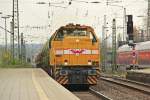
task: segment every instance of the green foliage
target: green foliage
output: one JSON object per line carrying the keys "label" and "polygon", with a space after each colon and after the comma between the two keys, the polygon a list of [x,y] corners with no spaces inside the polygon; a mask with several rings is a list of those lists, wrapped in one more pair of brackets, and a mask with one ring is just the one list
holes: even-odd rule
{"label": "green foliage", "polygon": [[11,56],[10,52],[6,51],[3,51],[1,54],[0,61],[1,59],[1,64],[9,64],[11,61]]}
{"label": "green foliage", "polygon": [[105,72],[102,72],[107,75],[114,76],[125,77],[127,72],[125,68],[121,67],[118,67],[117,70],[112,70],[112,66],[111,65],[107,65],[105,68]]}
{"label": "green foliage", "polygon": [[0,67],[3,68],[15,68],[24,67],[22,68],[27,67],[33,67],[29,64],[25,62],[27,61],[23,61],[20,59],[16,58],[13,60],[10,52],[8,51],[4,51],[2,48],[0,51],[1,52],[0,55]]}

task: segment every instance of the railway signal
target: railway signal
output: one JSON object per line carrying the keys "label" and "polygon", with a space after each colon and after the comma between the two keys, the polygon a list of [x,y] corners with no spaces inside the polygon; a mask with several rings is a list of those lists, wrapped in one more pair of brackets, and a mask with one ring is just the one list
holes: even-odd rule
{"label": "railway signal", "polygon": [[127,29],[127,32],[129,40],[129,45],[133,45],[133,39],[134,41],[133,36],[133,23],[132,19],[133,19],[132,15],[128,15]]}

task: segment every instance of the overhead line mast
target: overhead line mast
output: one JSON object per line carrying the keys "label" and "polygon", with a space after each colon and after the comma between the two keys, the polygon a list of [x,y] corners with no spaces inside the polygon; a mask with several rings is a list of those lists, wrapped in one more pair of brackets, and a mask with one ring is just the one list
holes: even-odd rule
{"label": "overhead line mast", "polygon": [[116,19],[113,19],[112,26],[112,71],[116,71],[117,70],[116,65],[116,53],[117,55],[116,48],[117,50],[116,41]]}
{"label": "overhead line mast", "polygon": [[20,57],[20,40],[19,27],[19,7],[18,0],[13,0],[13,26],[12,24],[13,28],[13,38],[12,36],[13,40],[13,50],[14,48],[14,35],[17,34],[18,48],[18,55],[17,55],[19,59]]}
{"label": "overhead line mast", "polygon": [[150,40],[150,0],[148,0],[148,6],[147,19],[147,40]]}

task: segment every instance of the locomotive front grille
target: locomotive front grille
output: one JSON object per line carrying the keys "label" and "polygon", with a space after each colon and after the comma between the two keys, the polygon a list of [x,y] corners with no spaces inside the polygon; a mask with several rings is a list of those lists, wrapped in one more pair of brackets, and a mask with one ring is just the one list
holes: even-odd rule
{"label": "locomotive front grille", "polygon": [[69,84],[86,84],[87,82],[87,72],[80,70],[73,70],[75,71],[70,71],[68,75],[69,80]]}

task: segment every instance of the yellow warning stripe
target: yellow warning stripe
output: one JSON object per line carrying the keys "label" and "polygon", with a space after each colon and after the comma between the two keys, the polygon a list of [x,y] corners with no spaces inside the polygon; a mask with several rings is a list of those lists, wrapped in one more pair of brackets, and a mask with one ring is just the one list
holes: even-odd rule
{"label": "yellow warning stripe", "polygon": [[68,79],[66,79],[63,83],[64,85],[68,83]]}
{"label": "yellow warning stripe", "polygon": [[63,83],[66,79],[67,77],[66,76],[62,78],[59,83],[62,84],[63,84]]}
{"label": "yellow warning stripe", "polygon": [[97,78],[94,76],[88,76],[88,82],[91,84],[96,84],[97,82]]}
{"label": "yellow warning stripe", "polygon": [[99,76],[100,74],[100,70],[98,70],[96,71]]}
{"label": "yellow warning stripe", "polygon": [[90,78],[88,78],[88,82],[91,84],[92,84],[92,80],[91,82]]}
{"label": "yellow warning stripe", "polygon": [[59,75],[59,70],[56,70],[56,75]]}
{"label": "yellow warning stripe", "polygon": [[92,77],[89,79],[93,82],[91,83],[95,83],[95,80],[92,79]]}
{"label": "yellow warning stripe", "polygon": [[64,77],[62,76],[60,76],[57,80],[56,78],[57,82],[62,81],[60,80]]}
{"label": "yellow warning stripe", "polygon": [[40,85],[36,80],[35,77],[33,69],[32,71],[32,80],[35,87],[40,98],[40,100],[49,100],[47,96],[44,91]]}
{"label": "yellow warning stripe", "polygon": [[92,78],[96,81],[97,81],[97,77],[96,76],[92,76]]}
{"label": "yellow warning stripe", "polygon": [[93,83],[88,79],[88,83],[91,84]]}

